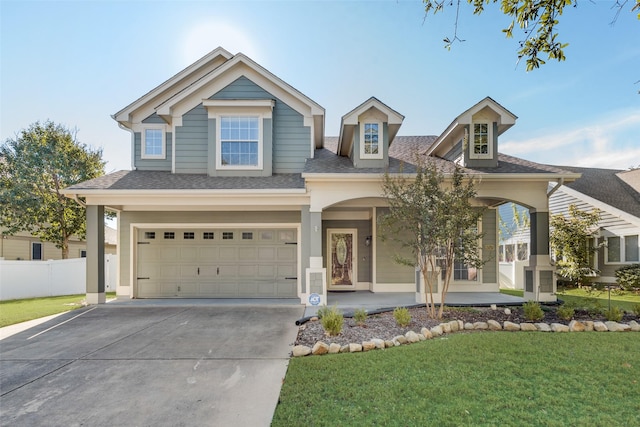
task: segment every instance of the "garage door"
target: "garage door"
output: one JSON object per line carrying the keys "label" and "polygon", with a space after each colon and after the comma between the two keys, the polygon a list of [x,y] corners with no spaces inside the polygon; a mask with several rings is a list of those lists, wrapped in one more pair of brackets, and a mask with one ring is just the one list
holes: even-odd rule
{"label": "garage door", "polygon": [[192,230],[178,229],[142,229],[138,230],[137,261],[137,297],[142,298],[290,298],[297,297],[297,237],[295,229],[213,229]]}

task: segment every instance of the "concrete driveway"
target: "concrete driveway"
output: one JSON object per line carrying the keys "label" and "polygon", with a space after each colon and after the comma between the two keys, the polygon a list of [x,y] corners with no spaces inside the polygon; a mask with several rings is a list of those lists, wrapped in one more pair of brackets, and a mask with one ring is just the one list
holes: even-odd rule
{"label": "concrete driveway", "polygon": [[300,305],[187,305],[149,306],[132,304],[121,306],[107,304],[74,311],[0,341],[0,425],[67,426],[269,426],[275,408],[297,330],[294,323],[304,312]]}

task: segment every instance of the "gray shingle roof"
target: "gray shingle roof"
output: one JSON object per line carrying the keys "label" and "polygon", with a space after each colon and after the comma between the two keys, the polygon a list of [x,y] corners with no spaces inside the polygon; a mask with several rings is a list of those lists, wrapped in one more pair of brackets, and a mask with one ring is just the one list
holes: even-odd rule
{"label": "gray shingle roof", "polygon": [[175,174],[163,171],[136,171],[120,171],[71,186],[69,190],[187,190],[210,190],[233,189],[259,190],[280,189],[305,189],[305,184],[300,174],[277,174],[267,177],[212,177],[202,174]]}
{"label": "gray shingle roof", "polygon": [[566,184],[567,187],[635,216],[640,218],[640,193],[634,189],[620,178],[621,170],[562,166],[563,169],[582,174],[581,178],[571,183]]}

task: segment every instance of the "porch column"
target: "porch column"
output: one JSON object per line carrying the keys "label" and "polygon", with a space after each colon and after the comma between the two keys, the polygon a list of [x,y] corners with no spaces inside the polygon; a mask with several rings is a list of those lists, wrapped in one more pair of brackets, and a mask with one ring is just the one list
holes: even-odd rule
{"label": "porch column", "polygon": [[533,300],[543,302],[556,302],[556,287],[555,266],[551,264],[549,252],[549,213],[530,210],[530,251],[529,266],[525,268],[525,285],[524,296],[525,300]]}
{"label": "porch column", "polygon": [[326,305],[327,301],[326,280],[326,268],[323,267],[322,244],[323,237],[322,234],[322,212],[310,212],[309,207],[303,207],[303,216],[308,213],[308,228],[304,236],[308,239],[309,265],[305,272],[306,294],[303,294],[303,303],[310,306]]}
{"label": "porch column", "polygon": [[86,235],[86,243],[87,247],[86,260],[86,299],[88,304],[100,304],[106,302],[105,285],[105,274],[104,237],[104,206],[90,205],[86,207],[86,226],[87,230]]}

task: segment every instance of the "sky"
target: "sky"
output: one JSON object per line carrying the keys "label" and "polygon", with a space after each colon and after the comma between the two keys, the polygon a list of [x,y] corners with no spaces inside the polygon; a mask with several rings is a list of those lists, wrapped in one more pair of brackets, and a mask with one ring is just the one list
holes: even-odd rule
{"label": "sky", "polygon": [[338,136],[341,117],[373,95],[406,117],[398,135],[439,135],[461,113],[488,95],[519,117],[515,125],[500,137],[498,151],[535,162],[558,165],[623,169],[640,166],[640,21],[628,4],[614,23],[613,1],[582,1],[560,16],[559,40],[568,43],[565,62],[550,62],[528,73],[524,63],[517,64],[519,34],[508,40],[501,31],[511,21],[490,4],[483,15],[475,16],[464,0],[459,15],[457,36],[464,40],[445,50],[443,39],[454,35],[455,7],[425,18],[421,0],[335,1],[21,1],[0,0],[0,141],[5,141],[37,121],[53,120],[75,131],[78,140],[92,148],[102,148],[107,172],[131,168],[130,133],[119,128],[111,116],[220,45],[230,52],[245,54],[325,108],[326,136]]}

